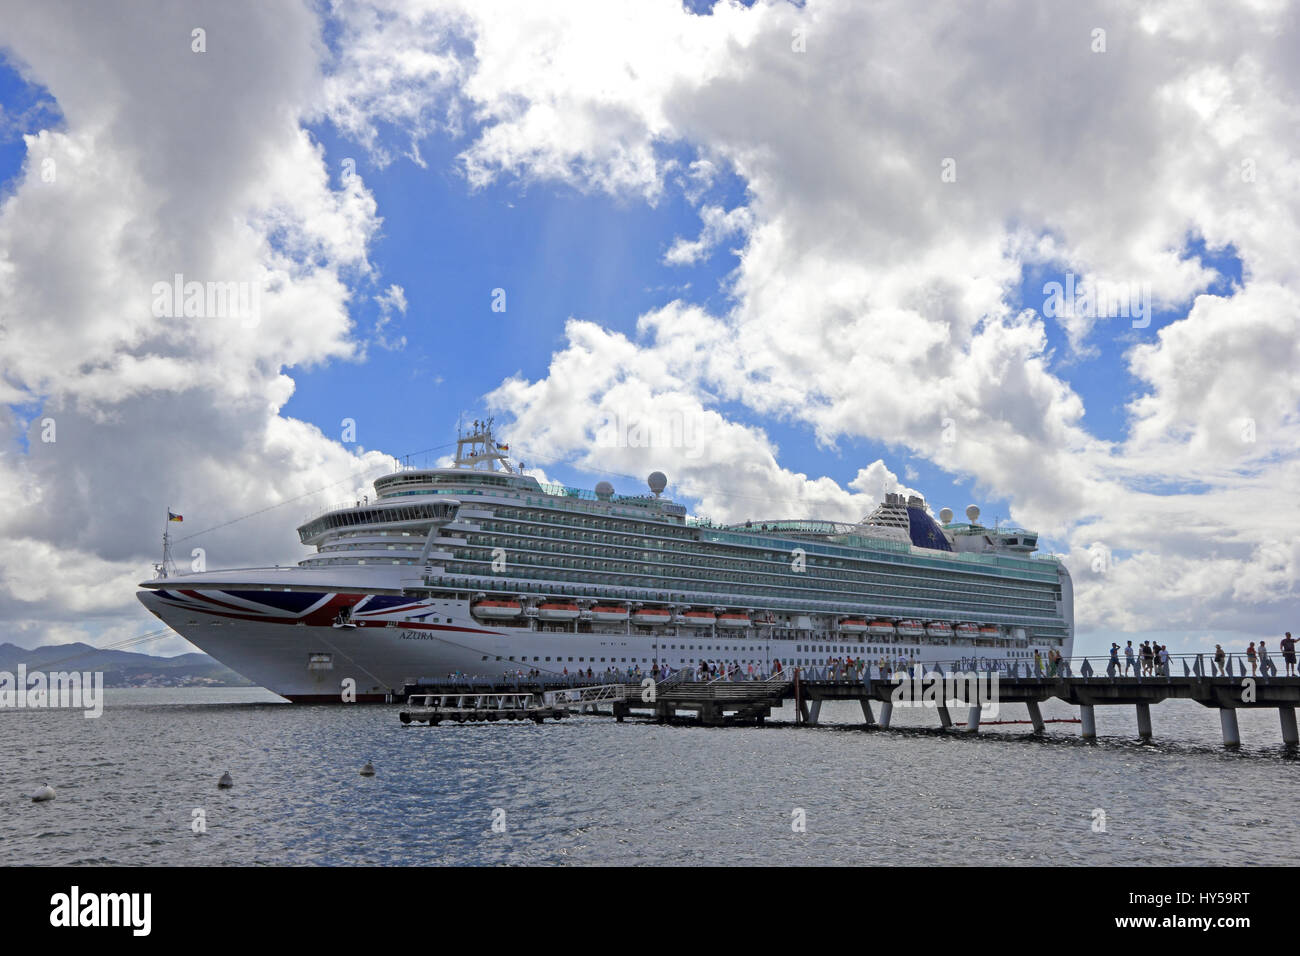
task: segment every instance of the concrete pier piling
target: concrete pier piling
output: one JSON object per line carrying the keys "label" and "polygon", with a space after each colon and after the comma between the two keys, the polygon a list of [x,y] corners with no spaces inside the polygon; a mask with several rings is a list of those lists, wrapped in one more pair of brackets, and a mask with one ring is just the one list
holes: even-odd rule
{"label": "concrete pier piling", "polygon": [[946,705],[940,705],[937,709],[942,729],[947,730],[951,730],[953,724],[950,712]]}
{"label": "concrete pier piling", "polygon": [[1031,700],[1026,702],[1027,709],[1034,729],[1034,733],[1041,734],[1045,732],[1045,724],[1038,701]]}
{"label": "concrete pier piling", "polygon": [[1080,704],[1081,734],[1082,739],[1089,740],[1095,740],[1097,735],[1096,726],[1095,707],[1091,704]]}
{"label": "concrete pier piling", "polygon": [[1297,719],[1294,707],[1279,707],[1279,715],[1284,743],[1288,749],[1295,749],[1300,743],[1300,735],[1297,730]]}
{"label": "concrete pier piling", "polygon": [[1240,747],[1240,736],[1236,708],[1224,707],[1219,710],[1221,722],[1223,741],[1225,747],[1234,749]]}
{"label": "concrete pier piling", "polygon": [[879,722],[879,726],[886,729],[889,727],[892,718],[893,702],[888,700],[881,703],[881,714]]}
{"label": "concrete pier piling", "polygon": [[860,701],[861,708],[865,722],[869,726],[873,726],[877,723],[872,709],[870,700],[864,697]]}
{"label": "concrete pier piling", "polygon": [[1150,708],[1150,704],[1146,702],[1140,702],[1136,704],[1136,714],[1139,738],[1145,741],[1151,740],[1153,736]]}
{"label": "concrete pier piling", "polygon": [[967,720],[965,729],[967,733],[974,733],[978,732],[980,722],[981,708],[979,705],[971,705],[968,710]]}

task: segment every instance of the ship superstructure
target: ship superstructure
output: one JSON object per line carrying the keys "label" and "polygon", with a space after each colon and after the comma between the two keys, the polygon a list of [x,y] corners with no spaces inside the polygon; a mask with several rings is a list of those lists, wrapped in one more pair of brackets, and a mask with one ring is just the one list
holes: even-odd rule
{"label": "ship superstructure", "polygon": [[1036,554],[1036,534],[1017,529],[983,527],[973,506],[959,525],[946,508],[935,521],[922,498],[892,494],[858,524],[811,520],[771,520],[722,525],[689,518],[685,508],[664,496],[668,479],[654,472],[645,494],[620,495],[605,481],[591,491],[544,483],[515,469],[488,422],[477,422],[459,438],[451,467],[399,470],[374,482],[374,496],[325,509],[298,527],[299,541],[316,551],[291,568],[229,570],[161,577],[143,584],[140,599],[171,627],[224,664],[292,700],[339,700],[341,685],[350,678],[360,699],[384,697],[413,679],[459,673],[492,676],[536,669],[548,673],[692,667],[703,661],[735,662],[765,673],[775,666],[814,666],[849,657],[890,663],[1027,658],[1056,649],[1069,656],[1073,637],[1072,583],[1061,561]]}

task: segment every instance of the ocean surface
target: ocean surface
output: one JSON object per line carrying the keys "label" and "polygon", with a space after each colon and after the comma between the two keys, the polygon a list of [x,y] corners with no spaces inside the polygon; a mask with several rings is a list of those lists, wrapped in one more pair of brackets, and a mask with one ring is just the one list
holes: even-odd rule
{"label": "ocean surface", "polygon": [[[1240,711],[1241,752],[1223,750],[1217,713],[1185,700],[1152,706],[1156,743],[1138,744],[1132,707],[1097,707],[1099,742],[1081,743],[1078,724],[1049,724],[1045,739],[1031,739],[1022,724],[984,728],[977,737],[937,733],[933,711],[895,709],[895,724],[916,729],[865,731],[857,704],[827,703],[818,728],[795,727],[789,707],[764,728],[698,728],[583,716],[561,722],[403,727],[395,705],[299,706],[259,689],[108,690],[103,716],[87,720],[79,710],[0,710],[0,864],[167,865],[519,864],[1182,865],[1292,864],[1300,857],[1295,805],[1300,795],[1300,762],[1284,754],[1276,711]],[[46,782],[58,791],[52,802],[31,803],[29,793]],[[1067,705],[1049,701],[1045,717],[1076,717]],[[1000,719],[1024,719],[1024,708],[1005,704]],[[235,787],[220,791],[216,781],[228,770]],[[377,769],[374,778],[358,774],[368,760]]]}

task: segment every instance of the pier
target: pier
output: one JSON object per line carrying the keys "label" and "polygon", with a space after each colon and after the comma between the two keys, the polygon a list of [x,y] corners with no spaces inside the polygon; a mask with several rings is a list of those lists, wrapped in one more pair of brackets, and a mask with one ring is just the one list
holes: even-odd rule
{"label": "pier", "polygon": [[[607,715],[623,722],[629,715],[668,723],[687,719],[707,726],[762,725],[775,709],[792,700],[798,725],[817,726],[824,701],[857,701],[867,729],[889,729],[901,692],[931,685],[938,690],[925,701],[913,694],[906,705],[933,711],[938,729],[959,733],[978,733],[984,703],[1025,705],[1033,733],[1045,733],[1042,703],[1053,698],[1077,708],[1082,739],[1095,740],[1097,707],[1132,707],[1137,738],[1145,741],[1155,738],[1152,706],[1171,699],[1188,699],[1219,712],[1223,745],[1231,749],[1241,746],[1237,715],[1238,709],[1276,708],[1285,745],[1289,751],[1300,747],[1295,708],[1300,705],[1300,677],[1279,677],[1272,673],[1247,674],[1244,665],[1229,658],[1218,674],[1206,669],[1203,655],[1177,655],[1162,672],[1143,674],[1098,673],[1091,658],[1063,659],[1052,674],[1026,661],[980,661],[987,666],[979,671],[959,671],[959,661],[883,672],[874,665],[793,668],[753,680],[725,678],[697,679],[692,671],[677,671],[664,680],[618,678],[618,683],[593,685],[578,678],[421,682],[407,687],[408,693],[429,693],[439,686],[460,686],[486,694],[528,691],[547,694],[548,702],[567,693],[573,700],[563,705],[578,712]],[[943,697],[944,687],[968,688],[975,677],[983,681],[985,696]],[[953,708],[965,708],[965,721],[953,721]],[[1181,677],[1168,672],[1181,666]]]}

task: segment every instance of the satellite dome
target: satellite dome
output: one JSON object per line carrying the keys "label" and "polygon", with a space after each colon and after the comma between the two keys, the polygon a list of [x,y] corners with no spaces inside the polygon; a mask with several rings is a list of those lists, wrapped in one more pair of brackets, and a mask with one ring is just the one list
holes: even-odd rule
{"label": "satellite dome", "polygon": [[614,488],[610,482],[602,480],[595,487],[595,493],[598,499],[603,500],[610,500],[614,492]]}
{"label": "satellite dome", "polygon": [[971,504],[966,508],[965,513],[970,523],[977,524],[980,516],[980,510],[977,505]]}
{"label": "satellite dome", "polygon": [[939,514],[940,522],[945,525],[950,524],[952,521],[954,514],[950,508],[945,507],[940,510]]}
{"label": "satellite dome", "polygon": [[649,475],[647,479],[648,485],[652,493],[657,496],[661,494],[665,490],[668,479],[662,472],[656,471]]}

